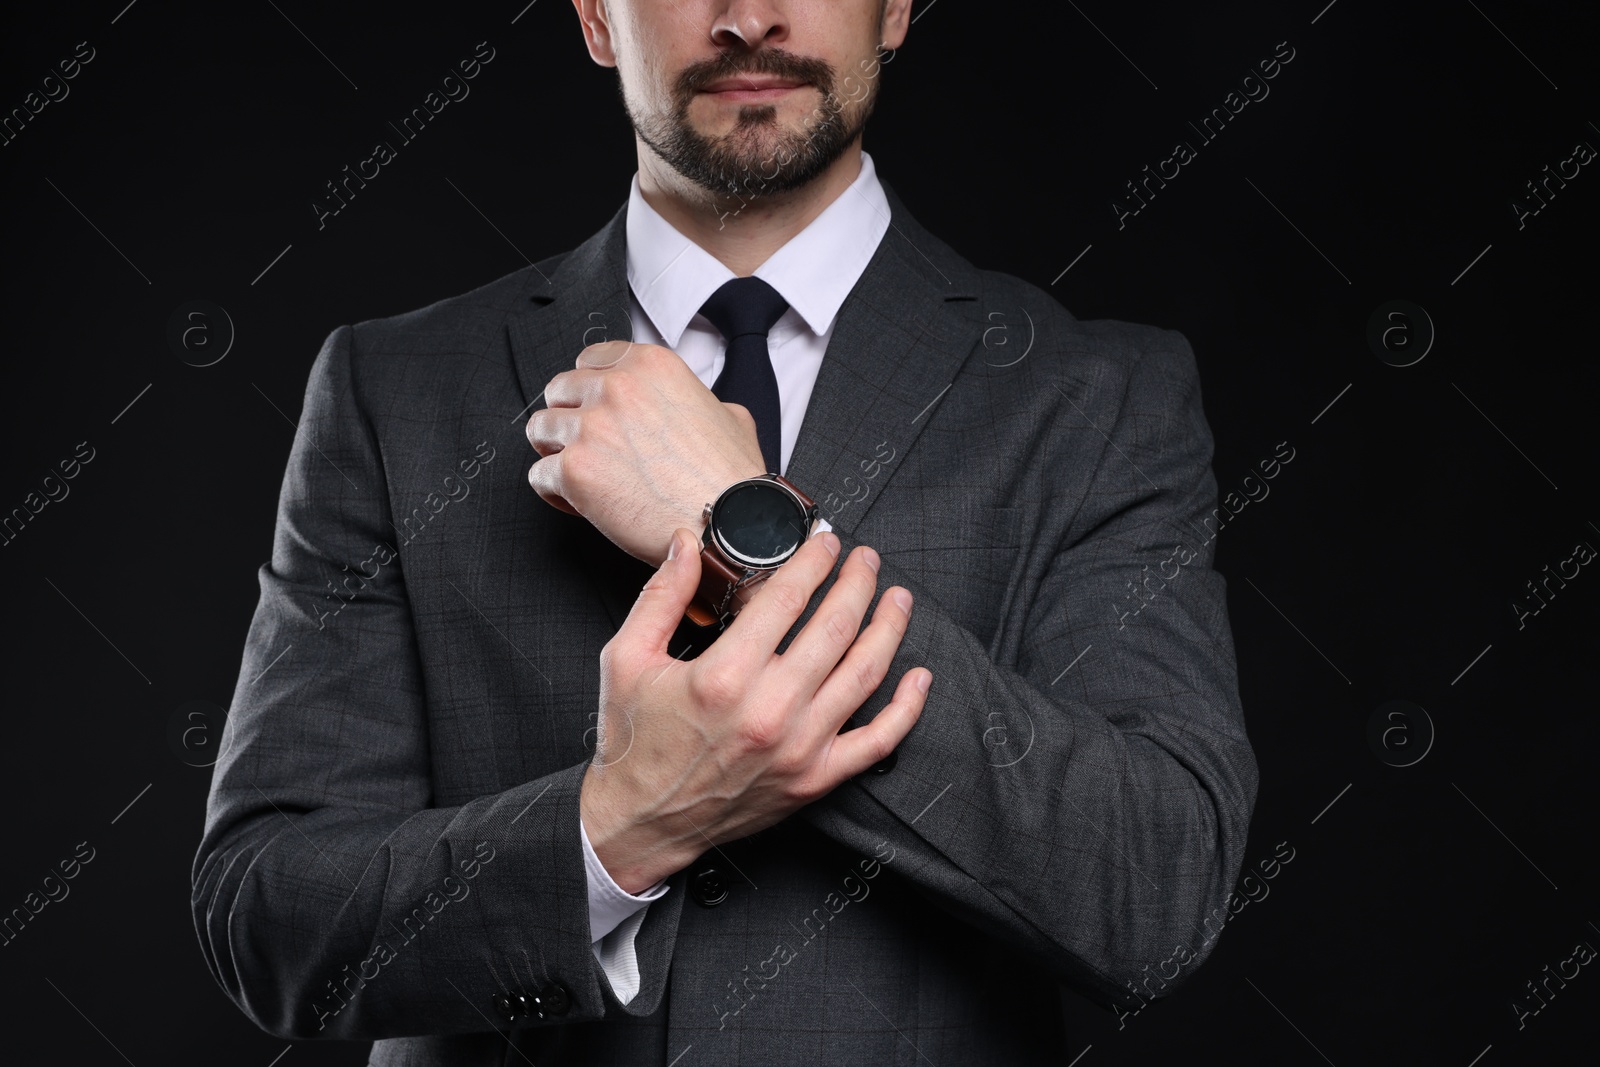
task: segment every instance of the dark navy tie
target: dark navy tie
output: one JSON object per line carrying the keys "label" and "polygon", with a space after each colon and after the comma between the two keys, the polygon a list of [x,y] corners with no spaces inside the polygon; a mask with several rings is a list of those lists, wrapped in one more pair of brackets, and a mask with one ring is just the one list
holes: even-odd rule
{"label": "dark navy tie", "polygon": [[724,365],[711,390],[721,401],[742,404],[753,416],[768,472],[780,474],[781,444],[781,414],[778,388],[767,345],[767,332],[790,306],[767,282],[753,276],[733,279],[720,287],[699,310],[722,334],[726,342]]}

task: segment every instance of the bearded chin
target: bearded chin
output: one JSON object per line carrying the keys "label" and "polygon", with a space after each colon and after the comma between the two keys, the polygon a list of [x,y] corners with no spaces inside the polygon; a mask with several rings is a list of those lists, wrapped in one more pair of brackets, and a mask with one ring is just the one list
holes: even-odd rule
{"label": "bearded chin", "polygon": [[871,111],[874,94],[863,101],[856,114],[847,116],[836,97],[827,96],[803,129],[786,131],[777,123],[775,106],[765,105],[742,108],[735,128],[714,139],[698,133],[689,122],[686,103],[680,103],[669,116],[641,117],[628,108],[630,119],[639,138],[689,181],[713,194],[749,201],[802,188],[827,170],[860,134]]}

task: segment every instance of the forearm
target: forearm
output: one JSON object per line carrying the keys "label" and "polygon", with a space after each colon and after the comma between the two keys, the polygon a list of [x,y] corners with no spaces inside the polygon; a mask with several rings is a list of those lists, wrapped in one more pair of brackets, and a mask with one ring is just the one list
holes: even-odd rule
{"label": "forearm", "polygon": [[496,995],[533,996],[552,984],[564,988],[570,1004],[562,1021],[599,1018],[601,1010],[586,919],[584,873],[576,826],[577,770],[572,768],[461,806],[410,812],[328,807],[297,809],[290,788],[248,780],[252,772],[235,762],[218,790],[195,872],[194,907],[203,952],[228,996],[262,1028],[281,1037],[357,1039],[472,1032],[511,1024],[494,1010]]}
{"label": "forearm", "polygon": [[[592,954],[577,808],[583,764],[554,769],[504,791],[486,784],[439,801],[437,707],[430,705],[407,580],[413,561],[372,554],[395,536],[381,452],[352,373],[354,330],[331,333],[314,366],[282,489],[272,562],[261,569],[261,599],[251,626],[213,780],[205,830],[194,864],[192,908],[203,954],[225,993],[260,1027],[286,1038],[361,1038],[470,1032],[601,1017],[603,1004]],[[566,990],[564,1009],[541,1020],[531,1001],[553,986]],[[525,997],[531,1007],[512,1020],[496,997]],[[328,578],[359,573],[341,589]]]}
{"label": "forearm", "polygon": [[[962,917],[1021,947],[1040,952],[1064,979],[1110,999],[1181,942],[1205,952],[1212,931],[1206,918],[1224,903],[1240,865],[1256,786],[1255,764],[1242,728],[1234,687],[1225,617],[1189,616],[1175,600],[1173,614],[1122,634],[1055,611],[1042,622],[1016,662],[1001,664],[904,570],[885,557],[878,589],[903,584],[917,597],[907,632],[883,685],[855,716],[865,722],[882,707],[905,670],[925,665],[935,676],[922,719],[900,746],[888,773],[863,775],[805,811],[805,818],[840,842],[862,851],[885,839],[901,851],[894,868]],[[1192,652],[1182,675],[1161,673],[1175,639]],[[1219,597],[1221,578],[1201,570],[1193,580],[1214,583]],[[1100,646],[1062,673],[1090,643]],[[846,553],[857,541],[841,534]]]}

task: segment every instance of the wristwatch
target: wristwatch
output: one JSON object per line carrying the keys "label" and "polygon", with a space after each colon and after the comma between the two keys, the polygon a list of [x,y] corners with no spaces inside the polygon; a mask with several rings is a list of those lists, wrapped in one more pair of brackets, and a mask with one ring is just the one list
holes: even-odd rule
{"label": "wristwatch", "polygon": [[722,491],[714,502],[706,503],[703,514],[706,524],[702,538],[701,577],[698,592],[685,614],[696,626],[725,628],[744,604],[739,591],[758,584],[795,554],[811,533],[818,519],[818,507],[807,495],[778,474],[770,473],[737,481]]}

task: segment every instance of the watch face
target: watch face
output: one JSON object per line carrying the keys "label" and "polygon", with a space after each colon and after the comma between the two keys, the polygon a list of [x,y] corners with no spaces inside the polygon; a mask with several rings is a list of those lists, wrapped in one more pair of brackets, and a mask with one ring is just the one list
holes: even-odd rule
{"label": "watch face", "polygon": [[772,567],[780,564],[796,551],[806,536],[805,517],[797,501],[783,489],[770,481],[754,481],[730,488],[716,503],[712,525],[714,533],[724,552],[750,567]]}

